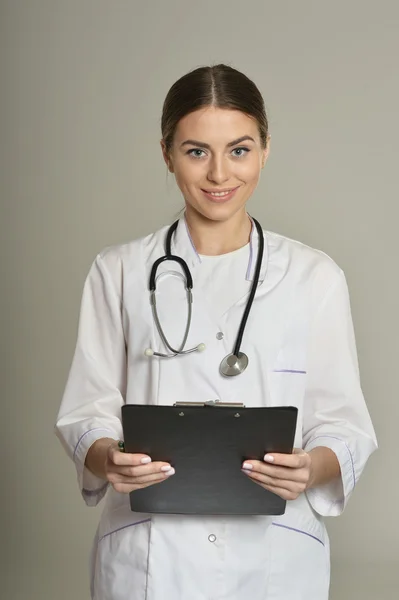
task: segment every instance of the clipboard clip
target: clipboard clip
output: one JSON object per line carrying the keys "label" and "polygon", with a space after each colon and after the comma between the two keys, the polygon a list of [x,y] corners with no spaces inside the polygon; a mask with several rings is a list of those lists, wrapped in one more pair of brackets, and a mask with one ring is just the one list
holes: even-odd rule
{"label": "clipboard clip", "polygon": [[243,403],[229,402],[222,402],[219,400],[209,400],[204,402],[177,402],[173,405],[176,407],[190,407],[194,406],[201,407],[211,407],[224,408],[222,407],[231,408],[245,408],[245,405]]}

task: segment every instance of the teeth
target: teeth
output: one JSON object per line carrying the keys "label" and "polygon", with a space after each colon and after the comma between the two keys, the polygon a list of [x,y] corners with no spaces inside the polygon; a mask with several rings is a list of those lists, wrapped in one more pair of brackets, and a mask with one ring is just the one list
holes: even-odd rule
{"label": "teeth", "polygon": [[217,197],[221,197],[227,195],[232,191],[230,189],[229,191],[221,192],[207,192],[209,193],[213,196]]}

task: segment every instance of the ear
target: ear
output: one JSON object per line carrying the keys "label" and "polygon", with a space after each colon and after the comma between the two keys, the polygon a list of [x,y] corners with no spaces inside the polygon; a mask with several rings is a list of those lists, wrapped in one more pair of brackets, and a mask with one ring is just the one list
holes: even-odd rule
{"label": "ear", "polygon": [[267,137],[266,143],[266,147],[263,151],[262,160],[262,169],[263,169],[269,156],[270,148],[270,143],[271,137],[269,134]]}
{"label": "ear", "polygon": [[164,140],[160,141],[163,157],[165,162],[168,168],[169,172],[174,173],[174,171],[171,157],[170,156],[167,151],[166,146]]}

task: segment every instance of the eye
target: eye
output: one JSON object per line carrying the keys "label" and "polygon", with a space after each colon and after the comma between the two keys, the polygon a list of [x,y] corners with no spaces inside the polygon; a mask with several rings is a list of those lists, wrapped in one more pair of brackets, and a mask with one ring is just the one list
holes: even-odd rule
{"label": "eye", "polygon": [[232,150],[233,156],[237,157],[241,157],[248,153],[250,150],[249,148],[245,147],[239,147]]}
{"label": "eye", "polygon": [[193,148],[195,149],[188,150],[187,154],[193,157],[194,158],[202,158],[205,153],[204,152],[204,151],[199,148]]}

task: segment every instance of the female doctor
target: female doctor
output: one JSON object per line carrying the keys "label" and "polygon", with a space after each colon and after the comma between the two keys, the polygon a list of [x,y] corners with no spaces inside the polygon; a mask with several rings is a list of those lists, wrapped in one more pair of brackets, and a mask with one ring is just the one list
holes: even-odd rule
{"label": "female doctor", "polygon": [[[361,390],[348,292],[343,272],[326,254],[266,230],[247,214],[246,204],[254,191],[269,153],[270,141],[263,99],[253,81],[227,65],[198,68],[179,79],[171,88],[163,105],[161,149],[169,171],[174,174],[185,201],[185,212],[173,229],[165,227],[150,236],[101,251],[94,261],[84,287],[76,349],[55,430],[76,467],[80,491],[87,505],[96,506],[105,495],[105,504],[94,543],[91,564],[91,598],[98,600],[327,600],[329,585],[329,541],[322,517],[341,515],[368,459],[378,445]],[[285,514],[275,518],[259,516],[231,517],[154,515],[131,513],[128,493],[180,475],[168,463],[152,461],[151,456],[121,453],[117,445],[122,436],[121,407],[124,403],[169,405],[188,399],[201,402],[211,399],[245,402],[246,407],[296,405],[300,411],[293,455],[266,455],[262,461],[251,460],[241,465],[242,476],[288,500]],[[158,324],[150,303],[149,279],[153,263],[167,252],[184,259],[193,279],[192,318],[184,346],[188,314],[185,271],[178,262],[162,261],[155,276]],[[242,330],[245,310],[250,312]]]}

